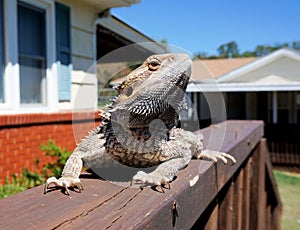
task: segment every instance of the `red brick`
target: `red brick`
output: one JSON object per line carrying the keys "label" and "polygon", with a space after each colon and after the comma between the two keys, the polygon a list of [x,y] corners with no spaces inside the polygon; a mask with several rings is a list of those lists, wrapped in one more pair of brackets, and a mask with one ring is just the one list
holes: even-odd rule
{"label": "red brick", "polygon": [[[37,157],[41,158],[40,166],[53,160],[49,157],[45,157],[43,152],[39,149],[41,144],[46,144],[49,139],[53,139],[55,143],[61,147],[71,151],[76,147],[73,130],[73,125],[69,123],[72,122],[72,113],[57,113],[53,114],[43,114],[9,115],[0,115],[0,150],[1,154],[0,159],[0,183],[3,183],[6,176],[10,176],[16,172],[21,173],[24,168],[28,167],[34,171],[36,167],[34,163]],[[94,127],[94,121],[90,121],[88,122],[84,121],[81,123],[74,124],[75,131],[83,137],[87,135],[88,130]],[[92,114],[82,113],[78,116],[74,116],[76,120],[88,118]],[[23,125],[18,128],[12,127],[12,125]]]}

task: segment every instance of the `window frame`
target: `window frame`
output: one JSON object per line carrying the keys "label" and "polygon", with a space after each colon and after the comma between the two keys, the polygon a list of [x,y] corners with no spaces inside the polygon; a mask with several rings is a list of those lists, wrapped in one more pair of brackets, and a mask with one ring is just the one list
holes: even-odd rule
{"label": "window frame", "polygon": [[4,95],[0,95],[3,97],[3,103],[0,99],[0,104],[1,104],[5,103],[5,99],[4,84],[4,78],[5,60],[5,44],[4,39],[5,41],[4,34],[4,0],[0,0],[0,79],[2,86],[2,94]]}
{"label": "window frame", "polygon": [[[0,104],[0,114],[25,113],[34,113],[54,111],[58,111],[57,76],[57,68],[55,63],[56,53],[55,22],[55,2],[50,0],[42,0],[38,1],[30,0],[4,0],[4,26],[5,36],[4,40],[5,44],[5,56],[4,79],[4,94],[5,102]],[[20,66],[18,61],[19,57],[18,38],[18,16],[17,11],[19,2],[23,3],[45,10],[45,18],[46,26],[45,30],[46,36],[46,74],[45,78],[46,84],[46,104],[27,104],[26,106],[20,103]]]}
{"label": "window frame", "polygon": [[[26,45],[26,41],[31,41],[24,35],[25,39],[18,37],[18,45],[25,41],[25,46],[23,45],[23,51],[19,46],[18,58],[18,62],[20,66],[19,76],[20,82],[20,106],[24,107],[25,106],[29,107],[45,105],[47,104],[46,95],[47,91],[46,82],[46,72],[47,64],[46,66],[47,56],[47,50],[45,49],[45,45],[47,40],[46,35],[46,31],[45,27],[46,23],[46,13],[44,9],[36,7],[26,3],[19,1],[18,4],[18,11],[21,9],[31,13],[28,14],[31,15],[35,12],[36,13],[43,18],[35,19],[42,22],[43,32],[41,39],[41,45],[39,50],[34,49],[33,47],[29,47],[30,43]],[[36,62],[40,62],[40,68],[36,69],[35,72],[39,72],[40,84],[35,85],[34,87],[38,87],[40,92],[40,99],[39,97],[40,102],[32,102],[26,103],[24,102],[25,98],[22,98],[22,91],[24,94],[22,83],[24,80],[22,82],[21,64],[21,60],[26,61],[24,60]],[[26,34],[21,31],[23,22],[18,17],[18,34]],[[24,65],[23,68],[28,68],[28,65]],[[30,100],[36,99],[38,98],[30,98]],[[18,16],[20,17],[20,11]],[[41,30],[40,26],[38,29]],[[36,34],[37,31],[33,32]],[[31,25],[26,25],[27,27]],[[28,17],[28,15],[25,16]],[[38,42],[40,41],[35,41]],[[37,53],[34,52],[39,52]]]}

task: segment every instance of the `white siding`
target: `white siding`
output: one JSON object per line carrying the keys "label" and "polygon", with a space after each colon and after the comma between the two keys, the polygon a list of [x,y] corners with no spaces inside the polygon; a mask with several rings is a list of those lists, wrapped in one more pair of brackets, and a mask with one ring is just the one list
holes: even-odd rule
{"label": "white siding", "polygon": [[97,18],[97,13],[98,13],[93,5],[88,5],[84,3],[78,1],[66,0],[59,0],[59,2],[68,6],[71,8],[71,28],[72,50],[72,62],[74,70],[79,70],[86,71],[94,64],[95,60],[96,52],[95,47],[95,28],[94,23]]}
{"label": "white siding", "polygon": [[[250,72],[242,75],[241,76],[234,79],[234,82],[250,82],[263,81],[263,78],[267,78],[270,76],[277,76],[276,79],[280,79],[281,78],[285,80],[285,81],[289,81],[300,82],[300,62],[287,57],[281,57],[281,58]],[[271,82],[269,83],[273,83],[275,82]]]}

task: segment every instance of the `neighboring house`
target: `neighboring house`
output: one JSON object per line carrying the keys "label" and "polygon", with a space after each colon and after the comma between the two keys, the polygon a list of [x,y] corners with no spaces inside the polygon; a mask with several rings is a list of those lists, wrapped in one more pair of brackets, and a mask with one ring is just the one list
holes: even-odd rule
{"label": "neighboring house", "polygon": [[258,58],[221,59],[211,60],[198,60],[193,62],[193,70],[191,80],[187,89],[193,103],[193,106],[184,118],[195,122],[199,119],[201,127],[227,119],[258,119],[264,121],[266,134],[271,152],[282,153],[291,153],[297,158],[296,162],[300,163],[300,143],[299,139],[300,133],[300,55],[299,51],[288,49],[281,49],[263,57]]}
{"label": "neighboring house", "polygon": [[39,149],[40,145],[46,143],[49,138],[53,139],[55,143],[71,151],[79,140],[87,134],[88,129],[94,127],[97,107],[98,92],[96,73],[88,70],[96,63],[97,59],[111,51],[120,47],[138,42],[152,42],[150,46],[142,46],[136,48],[143,53],[152,52],[156,49],[162,50],[161,46],[153,44],[153,40],[147,37],[109,13],[109,8],[127,6],[141,2],[137,0],[4,0],[0,0],[0,183],[4,182],[4,178],[16,172],[20,173],[24,167],[34,168],[33,163],[38,156],[44,164],[47,160]]}

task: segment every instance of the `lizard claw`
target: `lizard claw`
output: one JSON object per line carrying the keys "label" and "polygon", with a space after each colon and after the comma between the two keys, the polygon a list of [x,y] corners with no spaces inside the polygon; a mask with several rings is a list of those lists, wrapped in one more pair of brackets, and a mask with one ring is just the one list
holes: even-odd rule
{"label": "lizard claw", "polygon": [[206,159],[213,160],[215,162],[219,161],[217,160],[219,159],[223,161],[226,165],[228,161],[227,159],[231,160],[234,165],[236,162],[235,158],[232,156],[226,153],[222,152],[215,151],[206,149],[206,150],[201,151],[201,153],[197,155],[196,154],[196,158],[201,159]]}
{"label": "lizard claw", "polygon": [[70,195],[69,189],[70,187],[79,189],[78,190],[78,192],[81,192],[83,189],[83,187],[81,183],[79,178],[72,178],[64,177],[57,179],[54,177],[50,177],[46,182],[45,186],[44,187],[44,194],[46,194],[50,185],[53,184],[58,187],[61,187],[65,189],[67,195]]}
{"label": "lizard claw", "polygon": [[163,176],[154,174],[155,173],[150,173],[148,174],[142,171],[140,171],[133,177],[132,181],[135,182],[140,182],[142,183],[142,187],[145,187],[145,184],[148,184],[153,185],[158,187],[164,192],[163,188],[171,189],[170,188],[170,186],[168,178]]}

